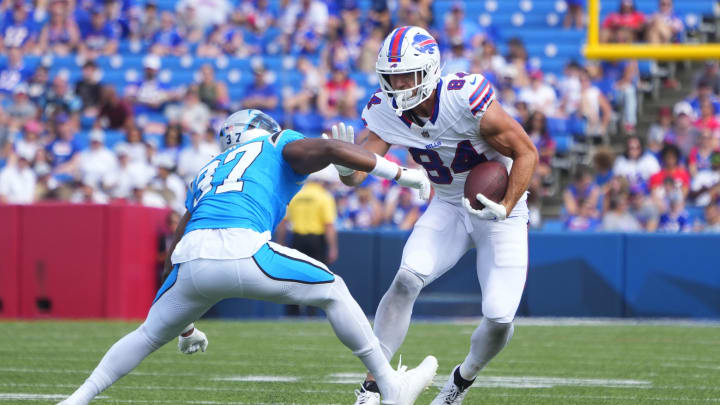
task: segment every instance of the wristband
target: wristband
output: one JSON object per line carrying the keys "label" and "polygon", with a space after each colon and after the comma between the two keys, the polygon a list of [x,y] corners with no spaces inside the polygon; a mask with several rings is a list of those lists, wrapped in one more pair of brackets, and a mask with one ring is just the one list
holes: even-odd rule
{"label": "wristband", "polygon": [[372,171],[368,173],[370,174],[379,177],[392,180],[398,177],[399,166],[397,164],[390,161],[376,154],[376,164]]}
{"label": "wristband", "polygon": [[[181,336],[193,331],[194,329],[194,323],[190,323],[187,327],[183,329],[180,334]],[[183,336],[186,337],[188,336]]]}

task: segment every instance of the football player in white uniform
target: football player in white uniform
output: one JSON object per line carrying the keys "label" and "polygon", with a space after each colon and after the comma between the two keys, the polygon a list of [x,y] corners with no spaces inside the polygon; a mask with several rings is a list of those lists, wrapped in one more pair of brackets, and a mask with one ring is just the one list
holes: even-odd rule
{"label": "football player in white uniform", "polygon": [[[526,191],[538,159],[537,151],[522,127],[495,102],[495,94],[490,83],[480,74],[456,73],[441,77],[439,49],[435,40],[426,30],[411,25],[394,29],[385,39],[376,64],[381,89],[372,96],[362,114],[366,127],[361,144],[368,150],[383,157],[392,144],[407,147],[413,159],[425,169],[437,195],[415,226],[404,248],[400,268],[378,307],[374,330],[389,360],[402,344],[409,326],[414,302],[423,287],[444,274],[473,246],[477,248],[477,273],[482,293],[483,318],[472,335],[469,354],[461,364],[456,366],[447,382],[432,404],[460,404],[479,371],[507,344],[513,333],[513,321],[525,284],[528,260]],[[487,160],[497,160],[507,167],[509,179],[506,195],[500,203],[494,203],[478,193],[477,198],[485,207],[481,210],[472,209],[464,195],[464,182],[472,166]],[[362,390],[357,391],[357,404],[378,404],[381,399],[369,374]],[[342,181],[348,185],[357,185],[365,179],[366,173],[338,167]],[[333,138],[354,142],[353,128],[341,125],[333,129]]]}

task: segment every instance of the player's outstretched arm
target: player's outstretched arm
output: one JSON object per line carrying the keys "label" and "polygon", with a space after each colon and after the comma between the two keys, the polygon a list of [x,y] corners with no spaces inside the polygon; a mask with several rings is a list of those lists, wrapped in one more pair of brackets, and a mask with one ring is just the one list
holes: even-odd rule
{"label": "player's outstretched arm", "polygon": [[360,146],[333,139],[300,139],[286,145],[283,150],[283,157],[297,173],[308,174],[321,170],[331,164],[340,165],[353,170],[364,172],[380,177],[394,180],[402,186],[419,189],[421,198],[428,199],[430,192],[430,183],[424,173],[416,169],[408,169],[391,162],[379,155],[372,153]]}
{"label": "player's outstretched arm", "polygon": [[[360,134],[359,139],[361,140],[359,144],[365,149],[380,156],[384,156],[391,146],[371,131],[367,129]],[[351,186],[355,186],[362,183],[367,176],[367,172],[357,171],[336,164],[342,182],[346,185]],[[342,123],[332,126],[331,137],[333,139],[352,144],[355,143],[353,126],[346,126]],[[329,138],[327,135],[323,134],[323,137]]]}
{"label": "player's outstretched arm", "polygon": [[500,204],[505,206],[507,216],[528,187],[538,161],[538,155],[537,150],[522,126],[513,118],[507,114],[499,103],[493,101],[480,121],[479,126],[479,134],[494,148],[500,153],[513,159],[513,165],[509,175],[507,191]]}

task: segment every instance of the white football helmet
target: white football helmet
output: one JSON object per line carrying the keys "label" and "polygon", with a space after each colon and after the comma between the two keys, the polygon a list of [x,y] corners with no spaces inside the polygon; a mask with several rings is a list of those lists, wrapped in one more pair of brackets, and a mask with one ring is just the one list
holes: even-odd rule
{"label": "white football helmet", "polygon": [[273,118],[259,110],[253,109],[244,109],[236,112],[229,116],[222,124],[219,134],[219,141],[222,152],[235,145],[244,143],[261,136],[270,135],[275,133],[281,131],[281,127]]}
{"label": "white football helmet", "polygon": [[[441,77],[440,54],[437,42],[425,29],[415,26],[404,26],[395,29],[387,36],[378,55],[376,70],[383,93],[390,99],[394,99],[396,114],[401,115],[402,111],[412,109],[430,97]],[[389,75],[394,74],[403,74],[415,72],[415,84],[412,88],[401,90],[394,90],[390,84]]]}

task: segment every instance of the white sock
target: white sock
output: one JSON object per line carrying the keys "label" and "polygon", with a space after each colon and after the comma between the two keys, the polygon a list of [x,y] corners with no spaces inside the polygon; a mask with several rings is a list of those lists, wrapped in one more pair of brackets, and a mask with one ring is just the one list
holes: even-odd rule
{"label": "white sock", "polygon": [[514,328],[512,323],[499,323],[483,318],[471,337],[471,344],[470,351],[466,358],[460,366],[460,376],[464,379],[469,380],[473,380],[477,375],[489,362],[493,358],[507,345],[513,334]]}
{"label": "white sock", "polygon": [[344,345],[348,347],[363,363],[370,372],[375,376],[378,387],[383,397],[394,398],[399,390],[399,384],[395,378],[396,374],[383,354],[378,339],[373,333],[368,320],[357,303],[352,297],[342,279],[336,276],[335,283],[328,299],[322,307],[336,335]]}
{"label": "white sock", "polygon": [[379,390],[382,396],[385,401],[392,401],[397,395],[401,387],[397,378],[397,372],[391,367],[381,349],[378,340],[374,339],[369,349],[365,351],[361,354],[355,353],[374,377]]}
{"label": "white sock", "polygon": [[138,366],[140,362],[164,343],[152,343],[144,330],[144,325],[122,338],[111,347],[87,380],[66,400],[68,404],[77,405],[85,405],[120,378]]}

